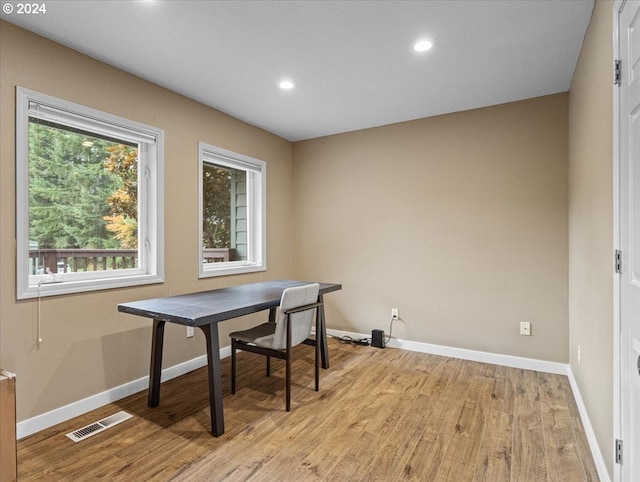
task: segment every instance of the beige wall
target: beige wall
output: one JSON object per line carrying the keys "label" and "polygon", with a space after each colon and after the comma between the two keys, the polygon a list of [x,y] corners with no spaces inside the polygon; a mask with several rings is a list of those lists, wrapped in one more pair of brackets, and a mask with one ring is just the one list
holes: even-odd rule
{"label": "beige wall", "polygon": [[[1,21],[0,26],[1,125],[0,176],[0,365],[18,374],[18,419],[23,420],[149,374],[150,320],[117,313],[118,302],[207,289],[263,279],[292,277],[291,258],[292,148],[289,142],[183,97]],[[46,298],[40,302],[43,344],[38,349],[35,344],[38,300],[15,302],[15,152],[15,89],[17,85],[165,129],[165,284]],[[264,160],[267,164],[267,189],[268,273],[203,280],[198,280],[197,220],[197,144],[199,140]],[[169,325],[165,354],[165,367],[205,354],[204,339],[198,331],[195,338],[187,340],[184,329]],[[228,344],[228,326],[221,330],[221,344]]]}
{"label": "beige wall", "polygon": [[[570,362],[610,475],[613,469],[613,246],[613,155],[612,114],[613,110],[612,81],[612,1],[597,1],[570,89],[569,131],[570,146],[569,151],[569,306],[570,332]],[[577,345],[581,345],[581,364],[577,362]]]}
{"label": "beige wall", "polygon": [[[399,308],[402,320],[393,325],[393,335],[402,339],[566,363],[568,359],[568,329],[567,286],[568,258],[567,212],[568,98],[567,93],[294,143],[294,188],[295,210],[294,273],[296,277],[341,282],[345,288],[338,296],[327,298],[329,327],[366,334],[377,328],[388,332],[391,307]],[[532,322],[532,337],[519,336],[520,320]]]}

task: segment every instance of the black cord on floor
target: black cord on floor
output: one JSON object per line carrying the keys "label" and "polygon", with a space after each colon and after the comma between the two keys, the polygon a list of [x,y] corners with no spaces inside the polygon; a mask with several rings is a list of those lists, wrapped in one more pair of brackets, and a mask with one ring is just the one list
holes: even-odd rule
{"label": "black cord on floor", "polygon": [[341,343],[344,344],[349,344],[367,346],[369,345],[369,339],[367,338],[356,339],[350,336],[346,335],[341,337],[333,335],[328,335],[336,339]]}

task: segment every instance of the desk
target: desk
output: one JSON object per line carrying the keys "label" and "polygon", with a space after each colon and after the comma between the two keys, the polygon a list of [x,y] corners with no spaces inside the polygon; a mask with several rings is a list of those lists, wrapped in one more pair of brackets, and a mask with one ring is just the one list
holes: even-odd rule
{"label": "desk", "polygon": [[[205,336],[207,348],[209,388],[212,435],[217,437],[224,433],[220,353],[217,323],[226,320],[269,309],[269,321],[275,322],[276,309],[279,304],[284,289],[308,283],[300,281],[278,280],[243,285],[196,293],[137,301],[119,304],[117,309],[121,312],[153,318],[153,326],[148,403],[148,407],[156,407],[159,403],[163,345],[165,323],[169,322],[201,328]],[[309,344],[320,343],[322,368],[328,368],[329,364],[324,309],[322,305],[317,311],[321,333],[316,335],[316,341],[308,340]],[[319,301],[323,301],[323,295],[341,289],[341,284],[320,283]]]}

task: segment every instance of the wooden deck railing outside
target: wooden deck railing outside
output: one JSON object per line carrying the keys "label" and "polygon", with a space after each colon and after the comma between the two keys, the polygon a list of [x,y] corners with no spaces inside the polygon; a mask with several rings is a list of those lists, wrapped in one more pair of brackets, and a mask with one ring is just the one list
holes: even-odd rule
{"label": "wooden deck railing outside", "polygon": [[138,261],[138,251],[134,249],[127,250],[119,249],[39,249],[30,251],[30,264],[31,274],[75,272],[112,270],[137,267]]}
{"label": "wooden deck railing outside", "polygon": [[208,263],[213,262],[225,262],[233,260],[233,250],[226,248],[203,248],[203,261]]}
{"label": "wooden deck railing outside", "polygon": [[[131,268],[138,268],[138,251],[134,249],[33,249],[29,251],[30,261],[30,274],[58,273],[71,272],[100,271]],[[203,252],[204,262],[223,262],[232,260],[232,250],[228,248],[205,248]]]}

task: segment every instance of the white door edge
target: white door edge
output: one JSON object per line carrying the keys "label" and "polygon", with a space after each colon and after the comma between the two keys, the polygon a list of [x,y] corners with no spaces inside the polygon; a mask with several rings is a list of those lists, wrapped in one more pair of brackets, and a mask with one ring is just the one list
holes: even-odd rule
{"label": "white door edge", "polygon": [[[620,342],[621,330],[620,275],[613,275],[613,282],[613,404],[613,438],[610,442],[613,448],[616,439],[620,438],[622,432],[621,407],[622,390],[621,379],[621,355]],[[619,183],[620,163],[619,152],[620,134],[619,130],[620,100],[618,85],[614,85],[612,80],[613,98],[613,204],[613,241],[612,254],[620,248],[620,188]],[[612,13],[613,25],[613,59],[620,59],[619,30],[619,15],[626,0],[615,0]],[[622,466],[612,461],[614,482],[622,482]]]}

